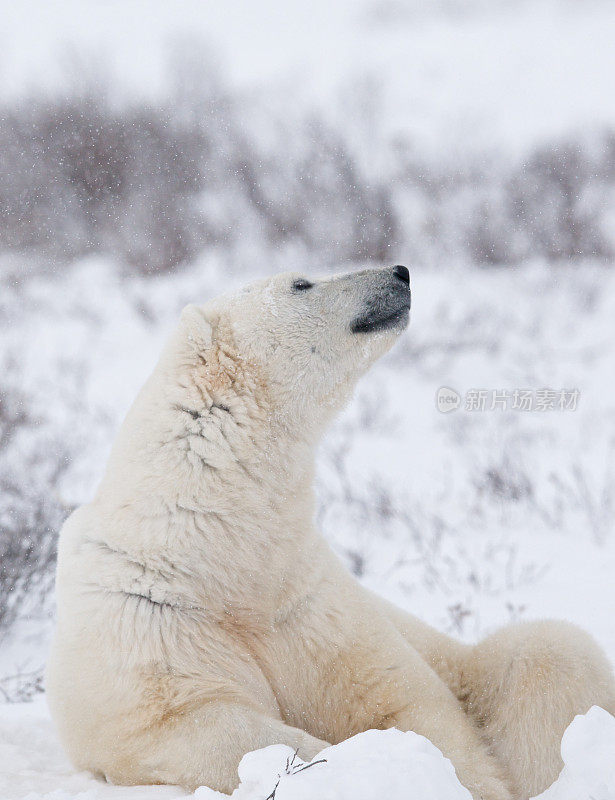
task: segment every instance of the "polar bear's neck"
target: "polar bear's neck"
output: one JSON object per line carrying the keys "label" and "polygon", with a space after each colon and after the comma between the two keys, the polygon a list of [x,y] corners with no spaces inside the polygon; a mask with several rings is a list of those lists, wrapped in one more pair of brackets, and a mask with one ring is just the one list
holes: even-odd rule
{"label": "polar bear's neck", "polygon": [[189,566],[203,576],[223,573],[231,553],[244,551],[246,558],[233,558],[234,564],[250,565],[245,574],[278,574],[282,581],[291,563],[297,564],[298,554],[305,553],[316,535],[312,525],[314,506],[313,491],[314,445],[274,410],[266,386],[255,369],[218,350],[215,355],[163,359],[139,395],[120,430],[96,501],[114,509],[114,514],[131,523],[116,525],[104,533],[107,543],[147,564],[166,552],[184,554]]}

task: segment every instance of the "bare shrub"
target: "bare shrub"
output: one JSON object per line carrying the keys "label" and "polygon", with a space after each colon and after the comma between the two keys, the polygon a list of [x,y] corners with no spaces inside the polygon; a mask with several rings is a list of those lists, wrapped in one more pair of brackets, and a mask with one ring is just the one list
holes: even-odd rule
{"label": "bare shrub", "polygon": [[[192,58],[189,51],[170,66],[171,88],[156,104],[134,97],[123,101],[110,83],[95,78],[59,97],[37,94],[5,101],[0,110],[0,249],[64,261],[91,252],[108,253],[135,270],[150,274],[176,268],[207,248],[299,246],[318,263],[340,264],[359,260],[390,261],[394,252],[409,260],[437,263],[452,257],[485,265],[511,264],[539,256],[553,262],[591,257],[607,260],[615,254],[611,220],[615,215],[615,134],[573,138],[539,146],[519,161],[504,152],[435,160],[397,144],[387,153],[385,174],[375,170],[366,149],[358,146],[341,121],[330,122],[321,114],[281,114],[263,123],[256,112],[257,103],[227,89],[210,61]],[[369,130],[371,109],[361,110]]]}
{"label": "bare shrub", "polygon": [[44,600],[53,580],[57,532],[66,514],[66,510],[56,497],[55,484],[66,463],[63,450],[54,437],[38,434],[36,420],[30,416],[19,393],[12,389],[2,389],[0,397],[0,638],[20,614],[35,610]]}
{"label": "bare shrub", "polygon": [[0,126],[0,169],[5,186],[0,227],[0,246],[18,251],[43,250],[55,259],[69,259],[91,251],[108,252],[140,265],[144,271],[170,268],[194,256],[197,252],[195,219],[188,200],[198,192],[200,176],[193,149],[202,143],[192,141],[191,134],[175,123],[166,110],[141,107],[115,108],[104,94],[96,93],[67,99],[32,98],[3,111]]}
{"label": "bare shrub", "polygon": [[532,499],[534,494],[534,488],[530,477],[509,458],[505,454],[498,462],[492,463],[487,467],[476,482],[476,487],[479,498],[485,494],[506,502],[516,503],[525,499]]}
{"label": "bare shrub", "polygon": [[30,702],[36,695],[44,692],[44,671],[42,667],[40,668],[33,670],[20,671],[11,675],[3,676],[0,680],[0,699],[6,703]]}
{"label": "bare shrub", "polygon": [[108,253],[143,273],[165,271],[190,261],[204,248],[255,240],[265,246],[291,240],[330,261],[384,259],[398,227],[389,189],[383,184],[368,181],[342,135],[316,116],[293,120],[293,129],[280,134],[267,146],[245,123],[245,100],[228,94],[212,76],[210,64],[181,63],[171,91],[155,105],[137,98],[121,101],[101,82],[75,90],[66,97],[51,97],[40,94],[4,102],[0,117],[0,251],[40,252],[56,260],[66,260],[91,252]]}
{"label": "bare shrub", "polygon": [[417,153],[404,154],[399,163],[399,181],[413,201],[414,214],[409,221],[410,229],[404,230],[404,239],[420,260],[435,262],[446,256],[486,265],[519,263],[529,259],[541,258],[551,263],[592,258],[607,262],[615,256],[615,238],[612,234],[612,220],[615,213],[615,137],[611,131],[599,136],[572,138],[539,146],[518,161],[503,153],[487,153],[453,163],[424,161]]}
{"label": "bare shrub", "polygon": [[[595,150],[590,143],[566,141],[538,148],[527,162],[517,168],[506,183],[510,218],[517,221],[516,227],[525,234],[526,254],[544,255],[549,261],[587,257],[609,258],[613,256],[613,242],[609,242],[601,225],[602,215],[611,204],[604,190],[615,183],[613,171],[613,149],[610,137],[606,137]],[[595,204],[587,202],[591,190],[598,186],[604,202]]]}

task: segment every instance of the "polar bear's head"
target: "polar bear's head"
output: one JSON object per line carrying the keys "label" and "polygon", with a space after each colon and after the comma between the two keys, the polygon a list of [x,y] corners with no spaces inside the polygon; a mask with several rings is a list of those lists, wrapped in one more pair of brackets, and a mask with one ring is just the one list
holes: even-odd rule
{"label": "polar bear's head", "polygon": [[369,270],[320,279],[309,278],[297,273],[280,274],[253,284],[230,297],[221,297],[202,307],[200,313],[210,325],[212,342],[229,351],[234,350],[243,362],[255,367],[267,388],[275,412],[302,422],[325,420],[345,400],[357,380],[375,360],[389,349],[408,323],[410,304],[409,272],[404,266]]}

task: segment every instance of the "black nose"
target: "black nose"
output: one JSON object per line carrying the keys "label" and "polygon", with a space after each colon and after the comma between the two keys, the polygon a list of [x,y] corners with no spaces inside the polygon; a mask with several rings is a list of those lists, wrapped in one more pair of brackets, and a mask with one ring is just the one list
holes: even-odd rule
{"label": "black nose", "polygon": [[409,272],[406,266],[398,265],[393,268],[393,272],[395,276],[404,282],[409,285],[410,279]]}

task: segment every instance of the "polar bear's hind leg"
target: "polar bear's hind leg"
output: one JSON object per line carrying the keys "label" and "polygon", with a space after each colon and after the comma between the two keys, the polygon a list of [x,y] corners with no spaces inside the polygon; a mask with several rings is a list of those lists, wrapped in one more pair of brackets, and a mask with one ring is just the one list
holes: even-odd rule
{"label": "polar bear's hind leg", "polygon": [[563,765],[560,754],[561,738],[566,728],[576,715],[586,713],[592,705],[598,705],[615,715],[615,683],[610,665],[599,647],[587,633],[568,622],[542,621],[521,623],[509,626],[488,637],[470,650],[463,672],[463,680],[467,694],[464,698],[467,710],[488,740],[494,753],[505,766],[524,798],[537,795],[555,781]]}

